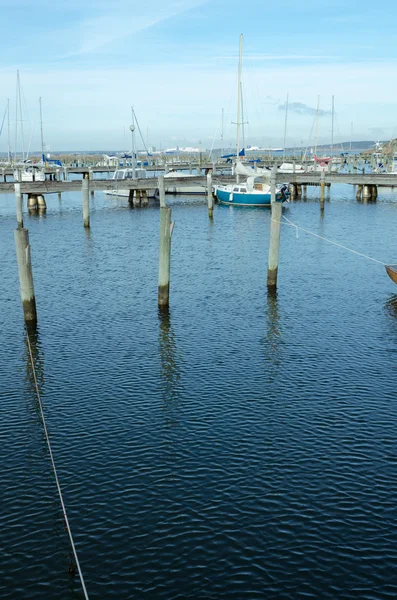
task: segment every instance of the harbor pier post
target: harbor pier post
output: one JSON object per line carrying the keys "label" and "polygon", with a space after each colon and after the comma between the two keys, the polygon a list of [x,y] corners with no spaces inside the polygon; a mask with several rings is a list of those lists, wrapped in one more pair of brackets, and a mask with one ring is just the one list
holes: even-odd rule
{"label": "harbor pier post", "polygon": [[130,189],[129,192],[128,203],[129,201],[130,208],[134,208],[134,194],[135,190],[134,189]]}
{"label": "harbor pier post", "polygon": [[324,210],[324,206],[325,186],[325,170],[322,170],[320,176],[320,209],[323,210]]}
{"label": "harbor pier post", "polygon": [[282,202],[276,201],[276,173],[274,167],[271,177],[271,213],[270,238],[267,278],[267,287],[273,289],[277,287],[278,266],[279,260],[280,235],[282,212]]}
{"label": "harbor pier post", "polygon": [[19,226],[14,232],[16,247],[20,288],[20,293],[25,322],[29,323],[33,323],[37,322],[37,317],[36,304],[33,279],[28,229]]}
{"label": "harbor pier post", "polygon": [[37,204],[39,211],[44,212],[45,212],[47,208],[45,199],[43,195],[42,194],[38,194],[37,197]]}
{"label": "harbor pier post", "polygon": [[368,200],[370,197],[371,199],[372,193],[371,186],[369,185],[364,185],[363,188],[362,192],[362,196],[363,200]]}
{"label": "harbor pier post", "polygon": [[359,185],[357,186],[356,195],[356,199],[357,201],[361,201],[362,197],[363,185]]}
{"label": "harbor pier post", "polygon": [[16,183],[14,184],[16,203],[16,211],[17,223],[18,229],[23,227],[22,205],[23,200],[22,197],[21,189],[21,185],[20,183]]}
{"label": "harbor pier post", "polygon": [[159,177],[160,207],[160,229],[159,252],[158,294],[158,305],[161,309],[169,306],[170,272],[171,242],[172,234],[174,223],[171,223],[171,208],[167,207],[165,201],[164,182],[163,177]]}
{"label": "harbor pier post", "polygon": [[33,194],[29,193],[27,199],[27,206],[29,211],[33,211],[37,210],[38,206],[38,199],[37,194]]}
{"label": "harbor pier post", "polygon": [[372,186],[371,184],[371,199],[375,202],[378,195],[378,189],[377,185],[373,184]]}
{"label": "harbor pier post", "polygon": [[207,175],[207,192],[208,212],[209,218],[213,219],[213,215],[214,199],[212,193],[212,176],[210,171]]}
{"label": "harbor pier post", "polygon": [[83,211],[83,224],[85,228],[90,228],[90,220],[89,197],[89,173],[84,173],[82,184],[82,189]]}

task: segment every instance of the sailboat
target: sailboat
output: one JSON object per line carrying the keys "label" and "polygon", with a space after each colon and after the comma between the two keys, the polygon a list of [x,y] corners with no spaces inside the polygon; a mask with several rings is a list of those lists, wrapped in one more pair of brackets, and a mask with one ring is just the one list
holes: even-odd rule
{"label": "sailboat", "polygon": [[[240,34],[238,74],[237,109],[237,129],[236,152],[236,160],[234,172],[237,177],[235,184],[221,185],[214,186],[214,190],[218,201],[222,204],[241,206],[262,207],[271,205],[271,191],[270,180],[271,172],[265,169],[255,169],[248,167],[242,163],[239,157],[244,155],[244,151],[240,151],[240,131],[243,124],[241,105],[242,93],[241,95],[242,85],[241,75],[242,69],[242,50],[243,34]],[[282,201],[286,199],[286,186],[282,188],[276,187],[276,201]],[[246,181],[243,183],[238,182],[240,174],[246,176]]]}
{"label": "sailboat", "polygon": [[[129,197],[130,193],[130,189],[120,189],[118,186],[119,182],[125,180],[133,180],[147,178],[147,173],[146,169],[137,167],[136,161],[135,132],[136,124],[138,124],[134,109],[131,105],[131,110],[132,122],[130,126],[131,136],[131,167],[119,168],[115,170],[112,180],[114,180],[115,186],[113,189],[103,191],[107,195]],[[156,198],[157,188],[152,188],[147,190],[147,198]]]}

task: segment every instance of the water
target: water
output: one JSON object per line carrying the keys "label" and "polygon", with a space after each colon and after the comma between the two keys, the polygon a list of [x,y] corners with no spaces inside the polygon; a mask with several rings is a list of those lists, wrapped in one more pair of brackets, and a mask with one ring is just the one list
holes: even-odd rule
{"label": "water", "polygon": [[[265,287],[270,212],[215,206],[213,223],[208,220],[205,199],[171,199],[175,224],[173,239],[171,306],[168,316],[157,311],[158,208],[129,210],[125,202],[97,193],[92,203],[91,232],[83,231],[80,194],[49,195],[47,216],[24,216],[30,234],[39,319],[33,349],[46,417],[72,530],[91,599],[186,599],[395,598],[397,594],[397,464],[396,425],[397,289],[379,265],[312,237],[288,227],[282,228],[278,294],[268,296]],[[5,599],[82,598],[79,580],[69,574],[69,548],[33,387],[19,297],[14,245],[14,198],[3,194],[0,198],[1,304],[0,421],[2,476],[0,482],[0,597]],[[385,262],[397,262],[396,235],[397,197],[384,189],[375,204],[356,204],[352,188],[334,185],[321,219],[316,188],[309,189],[308,201],[289,204],[284,215],[300,225]]]}

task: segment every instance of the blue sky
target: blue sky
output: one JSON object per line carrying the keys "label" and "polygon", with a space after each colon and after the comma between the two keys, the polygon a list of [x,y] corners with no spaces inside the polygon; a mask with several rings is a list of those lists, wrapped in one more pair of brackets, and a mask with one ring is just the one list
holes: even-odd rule
{"label": "blue sky", "polygon": [[[243,80],[247,143],[278,146],[283,144],[285,97],[289,94],[287,145],[307,146],[313,124],[313,111],[320,95],[319,142],[329,142],[331,133],[331,96],[335,95],[335,140],[349,139],[352,121],[354,139],[385,139],[397,133],[397,110],[395,3],[388,0],[381,3],[333,0],[329,3],[307,0],[303,3],[287,0],[282,2],[207,0],[96,1],[0,0],[2,21],[0,118],[10,97],[12,133],[15,126],[15,97],[16,69],[20,70],[21,82],[27,108],[23,116],[27,139],[33,126],[31,149],[39,148],[38,97],[42,97],[45,140],[49,150],[125,149],[129,147],[130,106],[134,105],[142,131],[155,146],[189,145],[211,147],[215,135],[215,148],[220,146],[221,112],[224,108],[224,144],[234,143],[237,67],[239,33],[244,33],[244,65]],[[0,138],[0,150],[7,150],[7,135],[4,129]]]}

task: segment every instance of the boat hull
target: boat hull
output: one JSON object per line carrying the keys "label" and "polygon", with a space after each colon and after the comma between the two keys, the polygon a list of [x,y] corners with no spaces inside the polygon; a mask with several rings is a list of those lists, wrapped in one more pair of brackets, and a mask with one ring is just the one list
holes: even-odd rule
{"label": "boat hull", "polygon": [[[107,195],[109,195],[116,196],[129,198],[129,196],[130,190],[126,189],[114,189],[112,190],[106,190],[103,192]],[[155,198],[157,197],[155,188],[151,190],[147,190],[147,197],[150,198]]]}
{"label": "boat hull", "polygon": [[[230,192],[226,190],[222,190],[218,188],[216,191],[216,195],[219,202],[226,205],[254,207],[271,207],[271,193],[258,193],[252,194],[248,193]],[[276,201],[281,201],[285,198],[282,193],[276,193]]]}
{"label": "boat hull", "polygon": [[393,282],[397,284],[397,265],[385,265],[385,268],[388,275],[392,280]]}

